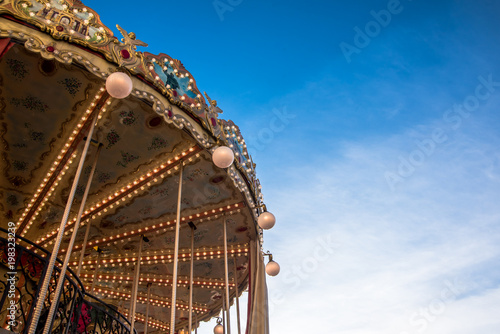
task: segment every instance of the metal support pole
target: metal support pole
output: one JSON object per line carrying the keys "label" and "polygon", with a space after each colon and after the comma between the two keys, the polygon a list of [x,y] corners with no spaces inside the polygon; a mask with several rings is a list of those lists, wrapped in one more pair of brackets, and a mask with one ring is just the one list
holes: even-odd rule
{"label": "metal support pole", "polygon": [[147,334],[148,332],[149,311],[151,294],[151,283],[148,283],[147,288],[147,296],[146,309],[145,322],[144,326],[145,326],[144,334]]}
{"label": "metal support pole", "polygon": [[97,249],[98,255],[97,260],[96,267],[94,271],[92,283],[91,288],[89,292],[91,294],[92,294],[95,287],[95,285],[97,281],[97,275],[100,264],[101,255],[102,251],[98,248]]}
{"label": "metal support pole", "polygon": [[55,264],[59,250],[64,234],[65,227],[67,223],[70,211],[76,190],[91,140],[99,112],[96,112],[87,136],[88,139],[85,143],[78,167],[76,172],[61,222],[58,230],[58,234],[53,248],[45,276],[42,284],[29,330],[29,334],[35,334],[43,307],[44,305]]}
{"label": "metal support pole", "polygon": [[144,235],[141,235],[140,238],[139,251],[137,261],[135,276],[134,281],[134,285],[133,292],[131,297],[132,301],[131,318],[131,332],[135,331],[134,330],[135,320],[135,316],[137,300],[138,288],[140,272],[140,267],[142,248],[143,243]]}
{"label": "metal support pole", "polygon": [[180,163],[179,178],[178,201],[177,206],[177,212],[175,232],[174,258],[173,269],[172,289],[171,308],[170,334],[174,334],[175,332],[176,293],[177,291],[178,260],[179,246],[180,216],[181,210],[182,184],[183,170],[183,162],[181,159]]}
{"label": "metal support pole", "polygon": [[239,302],[238,282],[237,271],[236,257],[234,256],[233,256],[234,268],[234,276],[235,290],[236,306],[237,316],[238,334],[241,334],[240,315]]}
{"label": "metal support pole", "polygon": [[[195,314],[195,334],[197,334],[198,323],[197,314],[196,312]],[[191,334],[190,332],[189,334]]]}
{"label": "metal support pole", "polygon": [[222,314],[223,334],[227,333],[226,332],[226,321],[225,302],[224,304],[225,298],[225,293],[223,292],[222,309]]}
{"label": "metal support pole", "polygon": [[227,238],[227,225],[225,219],[223,222],[224,227],[223,231],[224,235],[224,255],[225,273],[226,296],[226,301],[227,323],[227,334],[231,334],[230,325],[229,296],[229,289],[228,268],[228,259]]}
{"label": "metal support pole", "polygon": [[[82,216],[88,195],[92,181],[93,175],[95,171],[98,159],[101,149],[103,145],[100,144],[95,154],[94,159],[92,164],[92,168],[89,176],[80,207],[75,224],[73,228],[72,236],[68,245],[64,262],[62,267],[54,297],[54,300],[51,305],[47,319],[51,321],[47,321],[44,328],[43,334],[48,334],[51,330],[53,319],[61,294],[65,276],[68,265],[71,255],[73,247],[80,224]],[[91,141],[91,137],[87,137],[87,141]]]}
{"label": "metal support pole", "polygon": [[190,275],[189,296],[189,308],[188,333],[191,334],[192,328],[192,323],[193,301],[193,280],[194,258],[194,234],[195,228],[194,224],[190,222],[191,232],[191,245],[190,266]]}
{"label": "metal support pole", "polygon": [[79,263],[76,275],[78,276],[76,277],[80,277],[84,255],[86,250],[86,247],[90,230],[91,225],[91,221],[90,218],[87,222],[87,226],[83,243],[82,249],[81,251]]}
{"label": "metal support pole", "polygon": [[[131,324],[132,321],[132,316],[133,302],[133,297],[135,289],[135,285],[133,281],[130,296],[130,300],[128,312],[128,319]],[[136,262],[134,269],[134,281],[137,271],[137,264]]]}

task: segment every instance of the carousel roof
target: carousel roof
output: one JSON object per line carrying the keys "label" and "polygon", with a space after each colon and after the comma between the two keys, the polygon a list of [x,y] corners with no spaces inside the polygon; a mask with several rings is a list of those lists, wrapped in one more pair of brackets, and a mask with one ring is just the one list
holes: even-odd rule
{"label": "carousel roof", "polygon": [[[241,292],[247,287],[249,277],[248,264],[250,242],[259,243],[262,234],[256,220],[264,205],[254,165],[238,128],[233,122],[218,118],[222,111],[213,100],[201,93],[193,77],[179,61],[165,54],[156,55],[136,51],[136,46],[147,45],[119,27],[124,37],[119,39],[100,21],[98,14],[78,1],[13,0],[0,2],[0,130],[1,150],[0,207],[5,219],[17,223],[17,233],[50,251],[53,247],[71,190],[86,137],[94,117],[98,119],[90,147],[75,194],[59,255],[65,255],[92,166],[92,160],[101,146],[96,168],[81,217],[82,226],[77,236],[69,266],[77,270],[86,227],[91,225],[80,280],[90,289],[96,265],[100,262],[94,292],[102,299],[114,304],[127,315],[140,239],[145,236],[148,241],[143,243],[137,312],[139,320],[144,317],[147,286],[151,282],[151,317],[157,329],[168,329],[171,302],[175,228],[180,169],[183,163],[178,289],[177,296],[177,326],[185,326],[188,300],[191,236],[190,222],[194,223],[194,307],[198,320],[206,320],[220,312],[224,287],[224,267],[223,226],[227,225],[231,294],[234,298],[236,281]],[[111,98],[105,88],[106,77],[117,71],[128,73],[133,81],[133,92],[125,99]],[[229,146],[236,156],[232,167],[221,169],[212,163],[212,152],[219,146]]]}

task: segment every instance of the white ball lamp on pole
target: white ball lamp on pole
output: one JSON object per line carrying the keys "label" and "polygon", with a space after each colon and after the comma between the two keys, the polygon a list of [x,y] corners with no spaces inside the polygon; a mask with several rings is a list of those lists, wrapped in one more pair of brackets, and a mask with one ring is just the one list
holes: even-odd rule
{"label": "white ball lamp on pole", "polygon": [[224,333],[224,329],[222,323],[222,319],[219,317],[217,317],[217,324],[214,328],[214,334],[222,334]]}
{"label": "white ball lamp on pole", "polygon": [[268,252],[269,253],[264,253],[264,255],[269,256],[269,261],[265,268],[266,272],[269,276],[274,276],[278,275],[280,271],[280,267],[278,263],[274,261],[273,260],[272,254]]}
{"label": "white ball lamp on pole", "polygon": [[280,271],[280,267],[278,263],[272,260],[270,260],[266,266],[266,273],[270,276],[274,276],[278,275],[279,271]]}
{"label": "white ball lamp on pole", "polygon": [[234,160],[234,155],[233,150],[226,146],[220,146],[213,152],[212,157],[213,162],[217,167],[222,168],[227,168],[231,166]]}
{"label": "white ball lamp on pole", "polygon": [[275,225],[276,219],[274,215],[272,213],[268,212],[263,212],[258,218],[258,224],[261,228],[265,230],[270,229]]}
{"label": "white ball lamp on pole", "polygon": [[122,99],[128,97],[132,90],[133,86],[131,78],[126,74],[122,72],[115,72],[108,77],[106,81],[106,89],[110,96],[118,99]]}

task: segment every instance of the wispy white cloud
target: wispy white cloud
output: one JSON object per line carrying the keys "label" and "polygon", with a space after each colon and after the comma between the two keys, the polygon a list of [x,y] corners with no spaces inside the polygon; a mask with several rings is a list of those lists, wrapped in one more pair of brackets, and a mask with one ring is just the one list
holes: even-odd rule
{"label": "wispy white cloud", "polygon": [[[500,194],[499,179],[499,156],[496,152],[500,139],[495,132],[478,132],[486,126],[479,120],[471,120],[470,126],[464,127],[453,133],[453,139],[438,150],[394,191],[387,186],[384,173],[401,155],[413,150],[416,133],[429,133],[436,127],[435,123],[424,125],[397,135],[375,138],[361,142],[344,143],[339,157],[329,157],[325,151],[321,166],[306,163],[283,171],[289,179],[288,185],[267,190],[267,202],[279,215],[279,222],[273,230],[265,233],[265,238],[282,269],[280,276],[269,279],[270,300],[273,305],[271,317],[272,331],[299,333],[309,330],[336,333],[468,333],[469,323],[473,321],[485,333],[497,333],[500,328],[500,320],[493,320],[500,307],[492,303],[498,295],[500,271],[493,268],[500,258],[500,211],[497,200]],[[331,243],[331,251],[317,252],[322,240]]]}

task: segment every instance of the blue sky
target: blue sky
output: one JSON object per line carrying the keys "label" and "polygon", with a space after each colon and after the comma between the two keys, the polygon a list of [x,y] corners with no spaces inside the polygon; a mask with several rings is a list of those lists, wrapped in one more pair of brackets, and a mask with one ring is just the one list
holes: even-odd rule
{"label": "blue sky", "polygon": [[[500,207],[498,200],[500,193],[500,40],[499,3],[491,0],[467,1],[350,1],[313,1],[210,0],[175,2],[165,1],[133,2],[85,1],[118,36],[115,23],[134,33],[150,46],[142,50],[157,54],[163,52],[181,60],[197,81],[198,87],[216,100],[224,111],[223,118],[235,120],[250,145],[269,210],[277,216],[277,225],[265,234],[265,246],[281,265],[281,275],[269,279],[272,333],[302,333],[306,331],[346,334],[474,333],[493,334],[500,333],[500,268]],[[357,30],[365,33],[369,41],[346,59],[341,47],[342,42],[356,47]],[[385,26],[376,22],[373,14],[393,8]],[[215,3],[228,9],[218,12]],[[202,330],[210,332],[212,323]]]}

